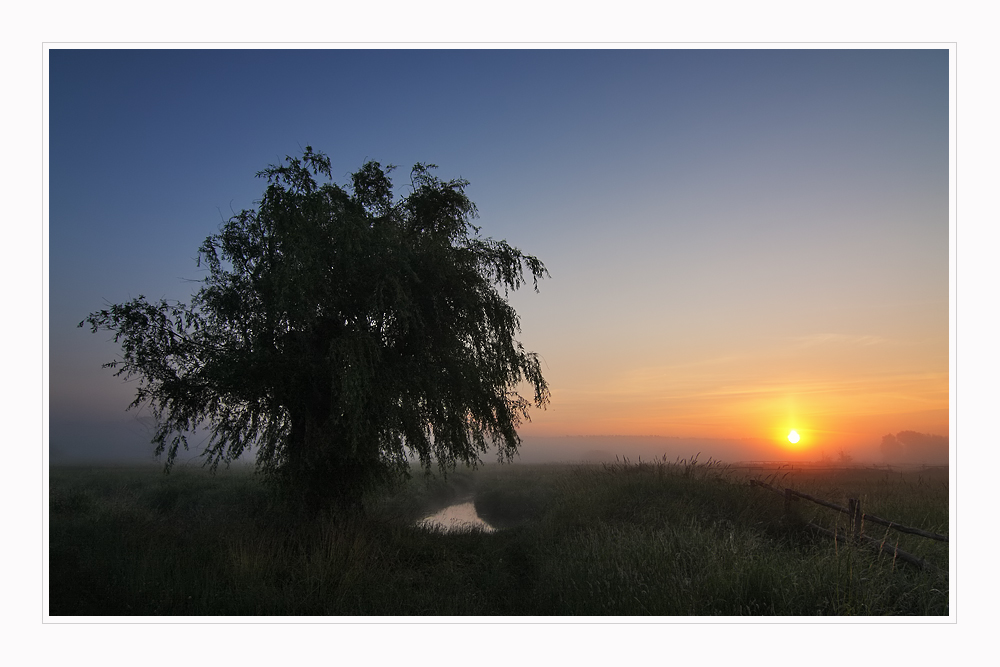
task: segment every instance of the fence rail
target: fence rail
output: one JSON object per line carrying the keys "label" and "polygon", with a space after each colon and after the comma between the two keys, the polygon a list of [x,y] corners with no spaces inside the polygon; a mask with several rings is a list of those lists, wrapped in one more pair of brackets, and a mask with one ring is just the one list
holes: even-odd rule
{"label": "fence rail", "polygon": [[940,534],[904,525],[862,512],[860,499],[848,498],[848,508],[789,488],[780,490],[769,484],[758,480],[750,480],[750,485],[763,488],[782,496],[785,500],[785,511],[790,510],[791,503],[801,498],[848,515],[850,517],[849,530],[846,534],[836,530],[832,531],[812,522],[806,523],[812,528],[837,540],[854,540],[871,546],[881,553],[889,554],[921,569],[934,568],[932,564],[889,543],[886,539],[878,540],[863,534],[863,527],[865,522],[875,523],[902,532],[940,541],[948,542],[948,537]]}

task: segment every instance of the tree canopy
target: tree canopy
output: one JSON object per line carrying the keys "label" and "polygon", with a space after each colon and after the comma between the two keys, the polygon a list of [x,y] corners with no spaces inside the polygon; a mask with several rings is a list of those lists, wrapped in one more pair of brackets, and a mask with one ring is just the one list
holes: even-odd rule
{"label": "tree canopy", "polygon": [[[411,169],[409,194],[396,200],[390,175],[393,167],[369,161],[352,175],[350,186],[316,182],[320,174],[331,180],[329,158],[307,146],[303,154],[257,173],[268,184],[256,208],[235,214],[201,245],[197,262],[209,272],[189,304],[139,298],[92,313],[79,325],[113,332],[123,355],[105,365],[118,375],[139,380],[133,407],[148,406],[157,423],[153,441],[169,468],[181,447],[188,449],[186,434],[207,426],[211,433],[203,456],[213,469],[253,450],[259,470],[302,494],[313,508],[333,503],[356,504],[367,487],[408,474],[411,457],[427,469],[475,463],[494,445],[501,459],[510,460],[521,443],[517,430],[532,403],[543,408],[550,396],[537,356],[521,346],[519,317],[508,301],[509,291],[549,275],[541,261],[503,242],[482,237],[473,222],[478,212],[466,194],[467,180],[440,181],[432,172],[436,165],[418,164]],[[531,400],[519,394],[519,386],[530,386]]]}

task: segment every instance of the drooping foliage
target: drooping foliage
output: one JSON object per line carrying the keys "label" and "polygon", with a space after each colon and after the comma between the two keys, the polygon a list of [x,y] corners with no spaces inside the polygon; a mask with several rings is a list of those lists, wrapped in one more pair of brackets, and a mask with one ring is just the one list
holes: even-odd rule
{"label": "drooping foliage", "polygon": [[[411,456],[426,468],[476,463],[494,445],[501,459],[511,459],[521,442],[516,430],[532,403],[542,408],[550,397],[537,357],[516,341],[520,320],[506,298],[530,277],[535,288],[547,271],[541,262],[504,242],[482,237],[472,222],[478,211],[465,194],[466,180],[442,181],[432,174],[433,165],[417,164],[410,173],[410,194],[395,200],[390,167],[367,161],[344,188],[315,178],[331,178],[329,158],[307,147],[303,155],[257,173],[268,185],[256,208],[235,215],[201,245],[199,259],[210,271],[190,305],[140,298],[90,314],[80,325],[114,332],[123,356],[107,364],[117,375],[140,380],[132,407],[146,405],[158,423],[153,441],[169,467],[180,449],[189,447],[185,435],[202,425],[211,430],[205,455],[212,468],[253,450],[259,469],[304,496],[311,505],[356,504],[367,487],[408,474]],[[532,389],[532,402],[517,392],[524,381]]]}

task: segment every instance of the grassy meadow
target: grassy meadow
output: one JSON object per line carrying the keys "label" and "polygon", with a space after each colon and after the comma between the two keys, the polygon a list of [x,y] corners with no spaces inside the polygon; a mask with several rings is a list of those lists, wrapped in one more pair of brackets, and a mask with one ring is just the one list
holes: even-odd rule
{"label": "grassy meadow", "polygon": [[[805,527],[807,520],[832,528],[846,526],[846,516],[802,500],[785,513],[782,497],[748,483],[753,478],[845,505],[848,497],[860,498],[865,512],[926,530],[948,535],[948,473],[940,468],[903,472],[872,469],[748,471],[712,463],[658,461],[601,465],[487,465],[475,471],[458,470],[444,478],[419,475],[391,493],[369,499],[364,517],[327,516],[308,523],[282,506],[252,472],[178,468],[166,476],[159,467],[53,467],[50,472],[49,615],[322,616],[676,616],[949,615],[948,544],[867,525],[866,534],[889,542],[937,566],[920,570],[864,547],[838,543]],[[417,520],[452,503],[470,500],[496,531],[443,532],[414,526]]]}

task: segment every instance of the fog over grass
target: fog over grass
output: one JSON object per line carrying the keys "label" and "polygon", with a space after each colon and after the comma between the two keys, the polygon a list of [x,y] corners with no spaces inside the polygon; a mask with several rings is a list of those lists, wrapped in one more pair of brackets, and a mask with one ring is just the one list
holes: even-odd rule
{"label": "fog over grass", "polygon": [[[670,460],[698,456],[702,462],[711,459],[731,463],[749,461],[790,461],[813,462],[827,460],[832,462],[861,464],[894,463],[941,465],[948,463],[947,437],[927,435],[923,439],[938,443],[938,449],[925,448],[908,454],[888,457],[877,442],[868,447],[845,450],[818,446],[798,451],[782,450],[766,439],[691,438],[658,436],[621,436],[611,435],[550,437],[525,435],[515,462],[528,464],[589,462],[598,463],[626,460],[633,462],[666,458]],[[92,421],[67,419],[51,421],[49,455],[51,464],[94,463],[136,463],[156,461],[151,443],[152,425],[148,418],[137,417],[129,420]],[[200,454],[210,434],[205,429],[189,437],[191,450],[178,457],[179,464],[201,465]],[[255,462],[250,452],[234,464],[249,465]],[[495,462],[495,453],[491,451],[481,457],[484,463]],[[894,442],[897,436],[887,434]],[[925,435],[906,431],[916,436]]]}

